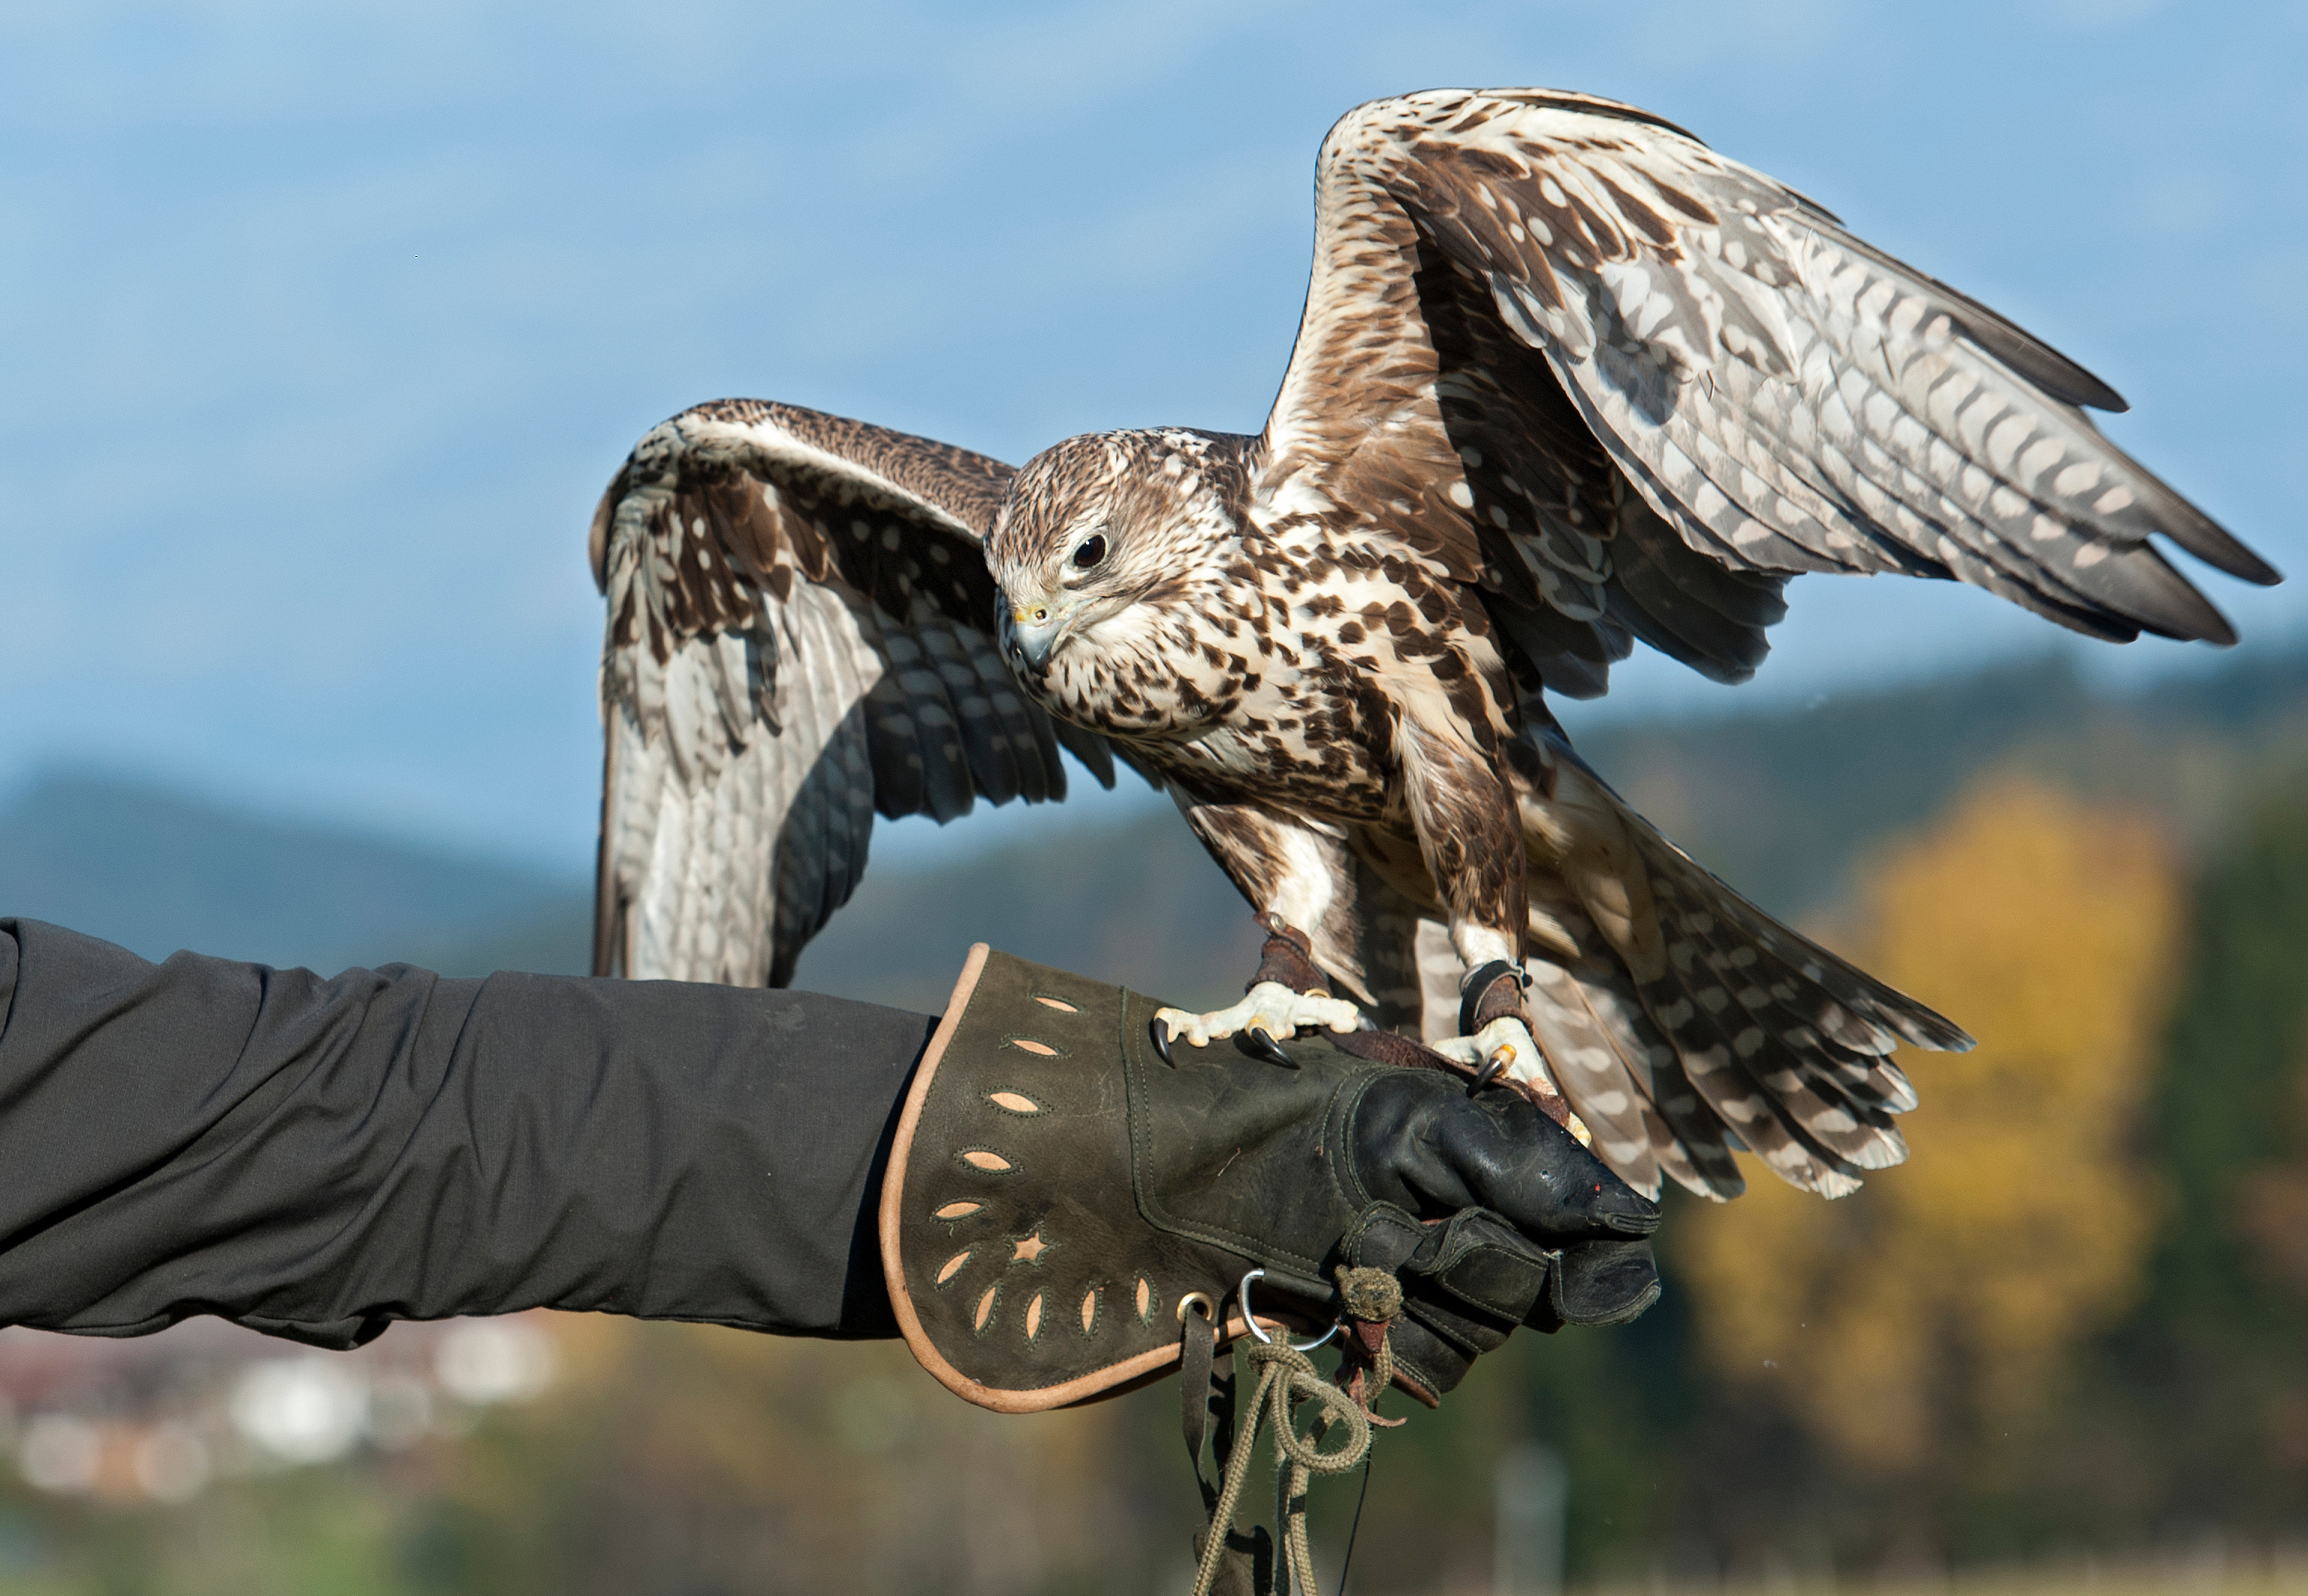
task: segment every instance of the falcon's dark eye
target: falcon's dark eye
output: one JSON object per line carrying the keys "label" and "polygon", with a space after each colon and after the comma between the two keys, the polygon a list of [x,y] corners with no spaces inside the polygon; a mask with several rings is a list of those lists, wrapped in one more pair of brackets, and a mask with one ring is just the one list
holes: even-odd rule
{"label": "falcon's dark eye", "polygon": [[1108,545],[1104,535],[1093,535],[1078,545],[1072,557],[1072,562],[1077,569],[1087,570],[1095,568],[1106,558]]}

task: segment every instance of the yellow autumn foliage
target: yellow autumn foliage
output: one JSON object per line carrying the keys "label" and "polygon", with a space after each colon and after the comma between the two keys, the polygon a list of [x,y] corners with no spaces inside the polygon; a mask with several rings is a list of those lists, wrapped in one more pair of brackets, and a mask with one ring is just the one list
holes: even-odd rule
{"label": "yellow autumn foliage", "polygon": [[2131,1148],[2158,1032],[2169,1007],[2184,905],[2173,852],[2147,820],[2093,808],[2048,787],[2008,777],[1976,787],[1948,817],[1889,856],[1870,883],[1855,952],[1863,966],[1951,1016],[1980,1041],[1968,1055],[1901,1054],[1922,1103],[1900,1120],[1912,1158],[1839,1204],[1792,1190],[1754,1165],[1748,1195],[1724,1208],[1686,1213],[1675,1240],[1714,1357],[1734,1377],[1767,1384],[1841,1456],[1890,1474],[1915,1471],[1987,1414],[2004,1425],[2037,1410],[2063,1347],[2120,1312],[2139,1285],[2157,1195]]}

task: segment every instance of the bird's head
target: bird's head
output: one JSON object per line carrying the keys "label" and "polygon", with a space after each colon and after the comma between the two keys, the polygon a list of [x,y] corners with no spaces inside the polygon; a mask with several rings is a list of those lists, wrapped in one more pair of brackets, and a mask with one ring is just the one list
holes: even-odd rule
{"label": "bird's head", "polygon": [[1066,440],[1030,459],[1014,479],[986,544],[987,562],[1002,593],[997,624],[1004,656],[1034,696],[1063,713],[1125,658],[1150,655],[1166,624],[1165,609],[1194,591],[1197,573],[1234,544],[1239,528],[1226,487],[1238,470],[1224,439],[1172,429],[1091,434]]}

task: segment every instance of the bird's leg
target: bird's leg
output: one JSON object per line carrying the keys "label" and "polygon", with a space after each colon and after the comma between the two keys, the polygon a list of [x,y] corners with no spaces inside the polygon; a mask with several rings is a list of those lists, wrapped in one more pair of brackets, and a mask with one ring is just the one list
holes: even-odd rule
{"label": "bird's leg", "polygon": [[1248,984],[1244,1000],[1228,1008],[1196,1016],[1170,1007],[1158,1010],[1153,1021],[1153,1036],[1167,1059],[1170,1043],[1180,1039],[1196,1047],[1241,1034],[1259,1053],[1287,1067],[1291,1062],[1276,1040],[1295,1035],[1300,1028],[1320,1028],[1343,1033],[1356,1030],[1364,1021],[1355,1003],[1331,996],[1326,978],[1311,959],[1311,939],[1270,912],[1259,917],[1268,934],[1260,967]]}
{"label": "bird's leg", "polygon": [[1555,1085],[1527,1021],[1524,993],[1529,981],[1519,964],[1502,955],[1474,964],[1461,982],[1460,1036],[1434,1043],[1435,1050],[1476,1069],[1476,1089],[1496,1081],[1520,1093],[1585,1145],[1591,1145],[1591,1134]]}

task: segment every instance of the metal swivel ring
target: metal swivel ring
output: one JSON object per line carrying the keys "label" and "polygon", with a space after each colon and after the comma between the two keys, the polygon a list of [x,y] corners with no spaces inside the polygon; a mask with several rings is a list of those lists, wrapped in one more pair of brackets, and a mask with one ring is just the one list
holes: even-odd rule
{"label": "metal swivel ring", "polygon": [[[1237,1294],[1243,1317],[1251,1335],[1262,1343],[1272,1344],[1274,1340],[1258,1323],[1251,1304],[1250,1288],[1253,1282],[1263,1277],[1267,1272],[1263,1267],[1249,1270],[1240,1280]],[[1302,1343],[1285,1343],[1295,1351],[1305,1352],[1319,1348],[1338,1335],[1343,1327],[1342,1321],[1334,1320],[1333,1325],[1322,1336]]]}

